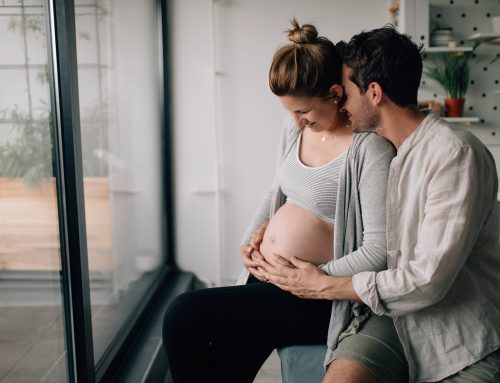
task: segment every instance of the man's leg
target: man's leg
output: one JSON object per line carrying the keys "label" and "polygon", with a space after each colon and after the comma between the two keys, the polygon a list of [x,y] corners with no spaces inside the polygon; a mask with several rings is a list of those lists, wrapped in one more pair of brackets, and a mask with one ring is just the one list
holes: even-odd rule
{"label": "man's leg", "polygon": [[362,323],[355,317],[350,326],[341,334],[339,343],[331,358],[323,383],[333,382],[337,383],[344,382],[355,383],[362,382],[399,383],[408,381],[408,368],[403,349],[391,318],[373,315]]}
{"label": "man's leg", "polygon": [[258,371],[274,348],[295,344],[320,344],[326,341],[332,301],[310,300],[300,299],[268,283],[257,282],[248,285],[205,289],[189,292],[180,296],[169,306],[164,319],[164,342],[174,383],[193,382],[252,382]]}
{"label": "man's leg", "polygon": [[374,374],[367,368],[365,366],[354,360],[346,359],[342,359],[338,360],[334,360],[329,366],[322,383],[334,382],[337,383],[378,383],[378,381]]}
{"label": "man's leg", "polygon": [[442,383],[467,383],[471,382],[478,383],[500,383],[500,350],[497,350],[476,363],[449,377],[439,382]]}

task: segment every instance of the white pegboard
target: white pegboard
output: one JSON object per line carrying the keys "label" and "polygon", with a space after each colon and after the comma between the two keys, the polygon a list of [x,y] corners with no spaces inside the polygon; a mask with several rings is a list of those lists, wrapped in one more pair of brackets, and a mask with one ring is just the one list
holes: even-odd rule
{"label": "white pegboard", "polygon": [[[500,59],[493,64],[489,63],[494,56],[500,52],[500,45],[496,45],[483,43],[476,49],[474,62],[470,78],[470,84],[466,96],[466,101],[464,109],[464,116],[477,116],[480,120],[479,124],[464,127],[475,134],[487,145],[500,145]],[[451,27],[453,32],[457,39],[460,46],[470,46],[474,43],[467,38],[476,33],[492,33],[491,17],[500,15],[500,0],[429,0],[429,23],[427,31],[431,32],[436,26]],[[424,76],[422,82],[419,94],[419,100],[433,100],[442,104],[445,94],[438,84]],[[497,164],[500,159],[497,157]]]}

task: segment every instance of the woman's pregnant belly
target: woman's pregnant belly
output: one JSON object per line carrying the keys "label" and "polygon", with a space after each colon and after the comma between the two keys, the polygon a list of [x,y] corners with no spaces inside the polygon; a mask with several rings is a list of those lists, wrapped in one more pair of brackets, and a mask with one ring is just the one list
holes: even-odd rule
{"label": "woman's pregnant belly", "polygon": [[324,221],[316,215],[294,204],[286,203],[277,211],[270,221],[266,229],[263,240],[260,246],[260,251],[267,260],[272,253],[276,253],[288,259],[294,256],[302,260],[310,262],[316,265],[325,263],[333,259],[333,233],[334,225]]}

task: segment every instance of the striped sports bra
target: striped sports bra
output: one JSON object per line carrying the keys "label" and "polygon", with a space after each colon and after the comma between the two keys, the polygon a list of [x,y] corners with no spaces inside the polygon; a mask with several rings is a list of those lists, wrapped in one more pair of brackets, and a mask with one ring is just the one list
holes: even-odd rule
{"label": "striped sports bra", "polygon": [[324,165],[317,167],[309,167],[301,162],[299,156],[299,151],[302,134],[301,132],[283,163],[279,173],[279,180],[281,189],[286,197],[286,202],[294,204],[303,208],[315,214],[328,223],[335,224],[335,213],[339,179],[340,172],[346,157],[347,150],[335,159]]}

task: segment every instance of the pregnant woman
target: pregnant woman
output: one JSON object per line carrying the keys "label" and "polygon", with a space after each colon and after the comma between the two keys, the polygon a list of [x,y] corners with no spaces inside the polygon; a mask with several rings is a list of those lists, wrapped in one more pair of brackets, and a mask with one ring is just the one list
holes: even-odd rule
{"label": "pregnant woman", "polygon": [[[175,383],[192,382],[252,382],[260,367],[274,349],[288,345],[325,343],[336,344],[338,336],[354,315],[361,315],[368,310],[362,305],[316,299],[301,299],[264,280],[259,268],[261,253],[268,262],[273,263],[273,252],[289,259],[293,256],[317,265],[326,273],[332,275],[348,275],[367,270],[380,270],[386,268],[385,204],[388,170],[395,150],[389,143],[375,134],[367,133],[353,134],[342,110],[341,63],[334,44],[324,37],[319,37],[313,25],[300,26],[294,19],[288,34],[290,42],[276,51],[269,73],[269,85],[291,117],[282,130],[275,181],[261,203],[244,237],[240,251],[245,268],[237,286],[204,289],[182,294],[170,306],[165,314],[163,336],[171,373]],[[262,242],[258,236],[264,231]]]}

